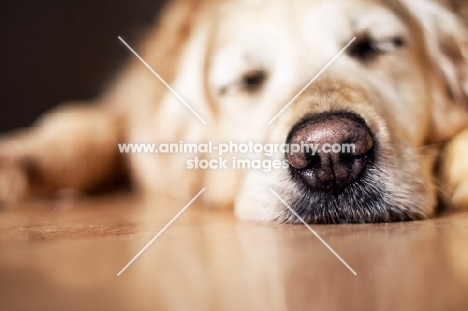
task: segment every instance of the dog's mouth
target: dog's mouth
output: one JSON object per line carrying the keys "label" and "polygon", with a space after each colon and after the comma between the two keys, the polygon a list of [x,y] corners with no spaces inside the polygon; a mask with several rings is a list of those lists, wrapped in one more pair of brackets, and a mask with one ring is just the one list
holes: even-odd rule
{"label": "dog's mouth", "polygon": [[[370,165],[360,180],[349,185],[343,188],[341,192],[336,193],[320,190],[312,189],[303,184],[298,184],[298,192],[302,195],[294,197],[294,202],[291,206],[294,210],[302,219],[308,223],[320,223],[324,224],[333,223],[369,223],[403,221],[421,219],[423,215],[391,203],[391,193],[387,192],[386,188],[380,177],[382,173],[374,165]],[[286,211],[283,215],[277,219],[278,222],[293,223],[301,223],[299,219],[293,214]]]}
{"label": "dog's mouth", "polygon": [[[297,191],[291,206],[302,219],[309,223],[352,223],[385,222],[412,220],[420,218],[420,214],[412,212],[396,203],[388,189],[385,176],[386,172],[380,168],[379,142],[361,117],[349,112],[337,112],[316,115],[305,119],[294,126],[288,136],[287,143],[302,146],[299,152],[285,154],[289,164],[289,175]],[[286,212],[277,220],[281,222],[296,223],[300,222],[295,215]]]}

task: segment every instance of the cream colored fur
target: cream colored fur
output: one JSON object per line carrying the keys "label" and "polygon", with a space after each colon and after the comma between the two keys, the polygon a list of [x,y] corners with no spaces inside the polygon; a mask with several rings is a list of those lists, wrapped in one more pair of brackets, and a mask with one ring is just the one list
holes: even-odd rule
{"label": "cream colored fur", "polygon": [[[203,187],[207,188],[204,198],[206,205],[219,208],[234,206],[237,215],[244,219],[295,222],[285,208],[267,189],[274,188],[290,205],[305,204],[305,196],[283,169],[270,172],[223,170],[187,170],[184,165],[189,155],[120,155],[116,144],[127,142],[141,143],[227,141],[247,141],[284,143],[290,129],[306,115],[325,112],[350,111],[363,117],[379,142],[379,155],[375,170],[365,182],[378,198],[368,210],[389,208],[388,215],[380,215],[382,220],[392,220],[390,213],[401,213],[412,219],[431,217],[436,210],[440,193],[460,207],[466,205],[468,190],[468,166],[465,154],[468,150],[468,133],[461,131],[468,126],[467,31],[463,28],[462,19],[432,0],[298,0],[290,1],[248,0],[202,1],[178,0],[169,5],[146,39],[136,50],[209,124],[205,126],[187,110],[138,59],[133,59],[114,83],[92,106],[74,104],[50,113],[32,129],[2,137],[0,145],[0,200],[10,202],[34,195],[46,195],[65,187],[87,191],[110,179],[124,161],[130,170],[133,183],[147,195],[163,193],[188,199]],[[353,37],[361,38],[368,35],[378,41],[396,37],[404,39],[404,46],[392,48],[368,64],[344,54],[271,125],[266,123]],[[220,90],[240,80],[251,70],[267,71],[267,81],[254,93],[234,88],[225,95]],[[373,217],[356,214],[353,219],[372,221]],[[440,174],[433,173],[440,157]],[[310,215],[310,222],[321,221]]]}

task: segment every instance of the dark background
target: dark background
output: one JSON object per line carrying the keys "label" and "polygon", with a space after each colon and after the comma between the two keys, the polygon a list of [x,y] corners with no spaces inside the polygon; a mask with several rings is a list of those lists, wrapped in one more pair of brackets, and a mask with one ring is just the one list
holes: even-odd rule
{"label": "dark background", "polygon": [[141,0],[137,1],[119,0],[82,1],[76,0],[43,0],[39,1],[8,0],[0,2],[0,133],[17,128],[28,126],[42,113],[63,101],[79,99],[88,99],[98,95],[105,85],[113,79],[126,60],[132,57],[131,52],[116,37],[121,36],[132,46],[145,34],[145,28],[158,18],[158,12],[165,0]]}

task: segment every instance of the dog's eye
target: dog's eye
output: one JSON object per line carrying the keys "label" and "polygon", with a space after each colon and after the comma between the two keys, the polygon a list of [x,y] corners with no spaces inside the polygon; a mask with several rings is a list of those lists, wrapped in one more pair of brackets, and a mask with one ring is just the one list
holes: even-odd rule
{"label": "dog's eye", "polygon": [[220,93],[221,95],[225,95],[233,91],[244,91],[250,93],[257,91],[263,86],[267,78],[267,73],[263,70],[251,70],[253,71],[248,71],[238,80],[233,83],[228,85],[221,88]]}
{"label": "dog's eye", "polygon": [[257,70],[253,71],[250,71],[245,74],[242,78],[241,83],[241,88],[249,92],[252,92],[257,90],[262,86],[266,79],[266,75],[265,71],[261,70]]}
{"label": "dog's eye", "polygon": [[376,41],[369,37],[364,37],[366,38],[359,39],[350,46],[348,54],[353,57],[361,60],[365,62],[371,61],[376,57],[380,55],[387,54],[405,45],[402,38],[398,37],[391,38],[386,40]]}

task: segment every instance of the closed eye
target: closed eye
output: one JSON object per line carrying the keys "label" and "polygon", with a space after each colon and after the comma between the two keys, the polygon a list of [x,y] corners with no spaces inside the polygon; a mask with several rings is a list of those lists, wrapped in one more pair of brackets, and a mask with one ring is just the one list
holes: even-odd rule
{"label": "closed eye", "polygon": [[351,45],[348,51],[349,55],[366,63],[367,63],[375,59],[377,56],[387,54],[394,51],[399,48],[404,47],[404,42],[402,38],[396,37],[378,41],[373,39],[368,36],[355,40],[357,41]]}
{"label": "closed eye", "polygon": [[267,78],[267,74],[265,70],[251,70],[244,73],[242,77],[238,80],[232,83],[221,88],[220,93],[222,96],[232,91],[244,91],[249,93],[253,93],[259,90],[264,84]]}
{"label": "closed eye", "polygon": [[266,79],[266,75],[265,71],[261,70],[254,70],[256,71],[251,71],[246,73],[243,77],[241,81],[242,88],[245,90],[250,92],[258,90],[264,83]]}

